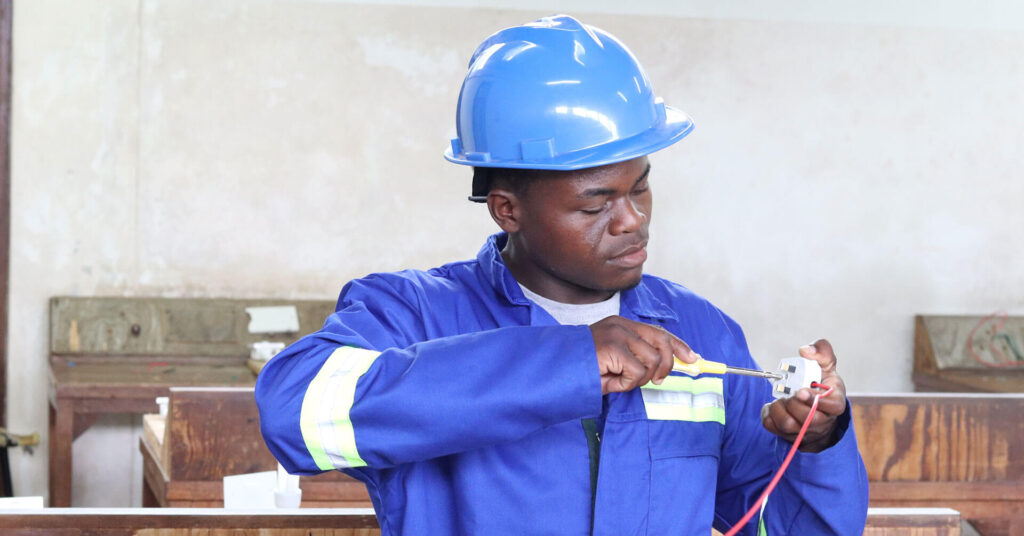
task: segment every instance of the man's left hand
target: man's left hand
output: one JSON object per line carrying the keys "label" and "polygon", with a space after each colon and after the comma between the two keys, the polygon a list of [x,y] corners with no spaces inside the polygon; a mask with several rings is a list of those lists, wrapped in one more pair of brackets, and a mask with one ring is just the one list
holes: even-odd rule
{"label": "man's left hand", "polygon": [[[819,452],[835,444],[837,419],[846,409],[846,391],[844,382],[836,371],[836,358],[831,344],[826,339],[819,339],[816,343],[799,348],[800,357],[817,361],[822,370],[821,384],[834,388],[827,397],[820,397],[817,409],[798,450],[806,452]],[[768,431],[792,443],[809,413],[816,391],[808,388],[802,388],[789,398],[779,399],[765,406],[762,411],[762,423]]]}

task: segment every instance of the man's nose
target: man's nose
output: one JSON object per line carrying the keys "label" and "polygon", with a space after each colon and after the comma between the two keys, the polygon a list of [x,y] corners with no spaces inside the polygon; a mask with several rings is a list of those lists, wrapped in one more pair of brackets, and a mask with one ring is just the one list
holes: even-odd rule
{"label": "man's nose", "polygon": [[621,234],[637,232],[641,227],[647,218],[642,206],[630,199],[626,198],[619,201],[616,205],[615,216],[611,228],[611,233],[616,235]]}

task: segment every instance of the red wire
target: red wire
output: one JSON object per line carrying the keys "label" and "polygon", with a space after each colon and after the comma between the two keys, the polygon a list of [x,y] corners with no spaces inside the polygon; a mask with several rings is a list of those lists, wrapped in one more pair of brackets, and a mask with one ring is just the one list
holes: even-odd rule
{"label": "red wire", "polygon": [[[787,455],[771,480],[758,499],[745,514],[724,536],[733,536],[747,524],[753,516],[760,508],[769,495],[774,489],[794,456],[817,409],[819,398],[822,396],[826,396],[832,392],[833,387],[829,387],[822,393],[815,394],[810,410]],[[811,387],[818,388],[825,388],[827,387],[816,382],[812,382]]]}

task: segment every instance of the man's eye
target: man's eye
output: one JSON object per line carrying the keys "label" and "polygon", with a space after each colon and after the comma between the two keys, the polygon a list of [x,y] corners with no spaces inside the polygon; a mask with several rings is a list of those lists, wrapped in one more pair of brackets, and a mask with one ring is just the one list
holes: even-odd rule
{"label": "man's eye", "polygon": [[585,207],[580,209],[580,212],[591,215],[596,215],[602,213],[611,203],[606,202],[601,205],[591,206]]}
{"label": "man's eye", "polygon": [[645,184],[643,185],[638,187],[633,190],[633,195],[637,195],[645,193],[649,190],[649,186]]}

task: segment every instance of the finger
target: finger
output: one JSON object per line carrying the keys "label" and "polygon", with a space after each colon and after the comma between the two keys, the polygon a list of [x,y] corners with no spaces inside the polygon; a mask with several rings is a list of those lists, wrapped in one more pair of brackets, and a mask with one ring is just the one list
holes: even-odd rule
{"label": "finger", "polygon": [[688,346],[689,345],[673,334],[660,326],[630,321],[635,332],[649,343],[655,346],[661,346],[668,344],[674,356],[687,363],[692,363],[697,361],[701,357]]}
{"label": "finger", "polygon": [[647,383],[650,379],[650,371],[626,345],[621,348],[621,372],[618,376],[618,387],[617,392],[621,392],[631,390]]}
{"label": "finger", "polygon": [[602,378],[603,384],[603,394],[606,394],[616,392],[622,392],[628,390],[628,389],[624,387],[624,379],[620,376],[606,376]]}
{"label": "finger", "polygon": [[772,433],[791,440],[798,432],[800,428],[800,424],[783,406],[779,400],[766,406],[767,411],[763,411],[763,416],[762,421],[765,428]]}
{"label": "finger", "polygon": [[779,431],[773,419],[770,418],[771,407],[772,403],[767,403],[762,406],[761,417],[762,424],[766,430],[775,435],[782,435],[781,431]]}
{"label": "finger", "polygon": [[619,376],[622,372],[622,365],[621,352],[616,351],[613,346],[603,346],[598,349],[598,360],[600,372],[602,376]]}
{"label": "finger", "polygon": [[[782,399],[770,405],[768,412],[769,421],[772,427],[766,426],[769,430],[791,441],[797,436],[809,414],[806,408],[799,404],[793,404],[791,399]],[[806,432],[808,439],[816,440],[820,437],[830,434],[833,427],[834,417],[827,416],[817,411],[812,418]]]}
{"label": "finger", "polygon": [[629,350],[637,361],[644,367],[643,378],[639,385],[645,384],[653,378],[654,378],[660,364],[662,354],[658,349],[639,336],[628,338],[626,344]]}
{"label": "finger", "polygon": [[671,336],[671,343],[674,356],[687,363],[696,363],[701,357],[698,353],[694,352],[687,343],[675,336],[670,334]]}
{"label": "finger", "polygon": [[672,334],[660,326],[641,324],[637,324],[638,335],[646,342],[654,347],[658,352],[659,356],[657,366],[651,381],[660,384],[664,378],[671,372],[674,364],[674,352],[672,343],[675,338]]}
{"label": "finger", "polygon": [[837,362],[832,345],[825,339],[820,339],[812,343],[799,348],[799,354],[805,358],[817,361],[822,371],[823,378],[827,375],[835,374]]}
{"label": "finger", "polygon": [[838,416],[845,412],[847,404],[845,389],[840,379],[839,383],[828,396],[819,397],[819,403],[818,410],[828,415]]}
{"label": "finger", "polygon": [[822,391],[816,389],[806,388],[801,388],[791,397],[787,401],[787,407],[795,407],[799,404],[803,409],[799,413],[794,410],[792,413],[802,420],[802,414],[810,411],[815,396],[819,396],[818,406],[817,411],[829,416],[837,416],[843,413],[846,407],[846,402],[845,395],[840,395],[834,388],[832,393],[825,397],[821,396]]}
{"label": "finger", "polygon": [[[834,413],[825,412],[819,400],[819,405],[811,420],[807,432],[811,438],[830,435],[835,425],[836,418],[840,412]],[[782,405],[788,414],[802,426],[810,414],[810,405],[793,397],[785,400]]]}

